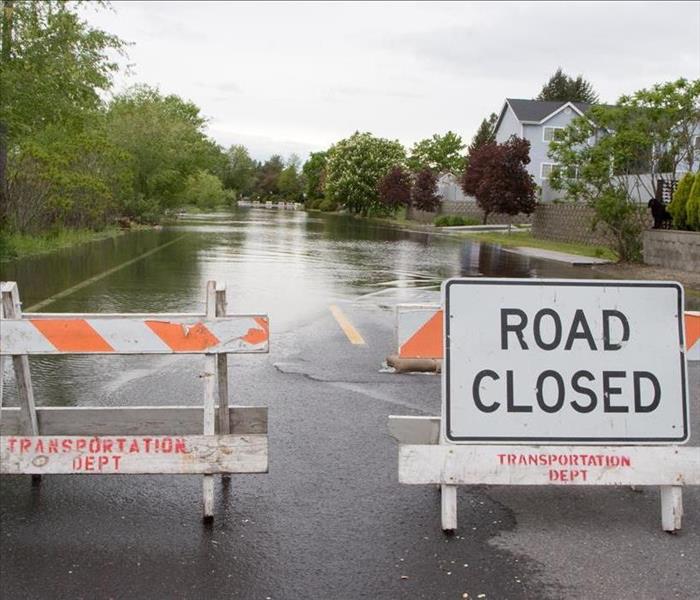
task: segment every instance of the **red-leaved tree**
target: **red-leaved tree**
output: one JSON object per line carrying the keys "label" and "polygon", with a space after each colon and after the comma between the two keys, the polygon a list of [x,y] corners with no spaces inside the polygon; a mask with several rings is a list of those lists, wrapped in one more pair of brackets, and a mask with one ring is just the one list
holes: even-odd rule
{"label": "red-leaved tree", "polygon": [[534,211],[536,204],[536,185],[532,177],[527,171],[525,167],[530,161],[529,153],[530,145],[529,141],[512,135],[509,140],[502,144],[491,142],[476,149],[471,156],[467,167],[462,177],[461,186],[465,194],[473,196],[484,213],[483,223],[486,224],[488,217],[491,213],[502,213],[513,215],[520,213],[529,214]]}
{"label": "red-leaved tree", "polygon": [[410,205],[411,197],[411,176],[405,169],[399,166],[395,166],[379,181],[378,188],[379,198],[383,205],[393,211],[403,205],[406,206]]}
{"label": "red-leaved tree", "polygon": [[413,206],[419,210],[433,212],[440,206],[440,197],[437,192],[437,177],[431,169],[427,168],[417,172],[411,193],[411,201]]}

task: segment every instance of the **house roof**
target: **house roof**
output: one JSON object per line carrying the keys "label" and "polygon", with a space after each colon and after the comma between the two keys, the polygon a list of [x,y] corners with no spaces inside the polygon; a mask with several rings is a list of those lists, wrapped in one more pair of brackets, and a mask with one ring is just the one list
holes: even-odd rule
{"label": "house roof", "polygon": [[581,102],[553,101],[542,101],[536,100],[507,98],[506,102],[510,105],[516,116],[522,122],[540,122],[567,104],[571,104],[582,114],[586,112],[593,105]]}

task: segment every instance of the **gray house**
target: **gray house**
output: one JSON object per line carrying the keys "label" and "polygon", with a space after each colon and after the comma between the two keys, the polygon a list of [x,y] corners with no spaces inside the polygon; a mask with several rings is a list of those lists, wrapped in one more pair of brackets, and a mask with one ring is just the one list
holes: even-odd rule
{"label": "gray house", "polygon": [[537,184],[542,187],[542,201],[550,200],[558,195],[549,186],[549,177],[555,165],[548,156],[549,145],[555,130],[564,128],[576,117],[584,115],[592,105],[580,102],[544,101],[508,98],[505,102],[494,128],[495,140],[499,143],[503,143],[513,135],[526,139],[531,143],[530,154],[531,161],[527,168]]}

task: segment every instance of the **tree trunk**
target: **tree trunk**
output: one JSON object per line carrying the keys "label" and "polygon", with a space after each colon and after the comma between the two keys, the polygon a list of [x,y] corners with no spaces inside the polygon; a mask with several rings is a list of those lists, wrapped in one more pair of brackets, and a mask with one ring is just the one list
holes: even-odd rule
{"label": "tree trunk", "polygon": [[[2,21],[2,27],[0,57],[0,102],[5,103],[7,98],[5,91],[5,70],[9,64],[11,57],[13,5],[13,0],[6,0],[3,2]],[[6,172],[8,149],[8,127],[6,122],[0,122],[0,228],[5,228],[8,215],[7,179]],[[0,112],[0,116],[6,114],[5,106]]]}

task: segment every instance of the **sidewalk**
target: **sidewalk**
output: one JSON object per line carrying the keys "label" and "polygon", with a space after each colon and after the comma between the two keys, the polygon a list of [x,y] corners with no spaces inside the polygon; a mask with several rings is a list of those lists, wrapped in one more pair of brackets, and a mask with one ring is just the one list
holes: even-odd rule
{"label": "sidewalk", "polygon": [[585,266],[609,264],[613,262],[607,259],[592,257],[530,247],[509,247],[503,246],[502,250],[537,258],[552,260],[569,264],[575,266]]}

